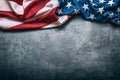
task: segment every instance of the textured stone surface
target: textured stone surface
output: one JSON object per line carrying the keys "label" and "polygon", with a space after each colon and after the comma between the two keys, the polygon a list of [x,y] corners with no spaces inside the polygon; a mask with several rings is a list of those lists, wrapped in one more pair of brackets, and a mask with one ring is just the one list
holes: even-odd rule
{"label": "textured stone surface", "polygon": [[80,18],[75,17],[75,19],[74,19],[67,24],[59,28],[43,30],[38,30],[11,32],[7,32],[0,30],[0,80],[120,80],[119,76],[120,74],[120,28],[116,27],[114,27],[108,24],[92,22],[93,23],[84,20]]}

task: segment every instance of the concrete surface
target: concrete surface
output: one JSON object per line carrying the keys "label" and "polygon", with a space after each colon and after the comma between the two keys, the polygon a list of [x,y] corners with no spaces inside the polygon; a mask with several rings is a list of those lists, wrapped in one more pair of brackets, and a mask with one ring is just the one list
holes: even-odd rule
{"label": "concrete surface", "polygon": [[53,29],[41,30],[22,31],[6,32],[0,29],[0,80],[120,80],[120,28],[116,27],[109,24],[103,23],[85,21],[79,17],[76,17],[73,19],[65,25],[58,28]]}

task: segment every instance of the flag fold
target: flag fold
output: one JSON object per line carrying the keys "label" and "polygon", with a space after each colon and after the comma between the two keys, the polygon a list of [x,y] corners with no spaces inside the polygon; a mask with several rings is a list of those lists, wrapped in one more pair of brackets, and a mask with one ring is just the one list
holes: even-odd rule
{"label": "flag fold", "polygon": [[92,21],[96,21],[113,23],[119,26],[120,26],[120,0],[0,0],[0,27],[1,29],[10,30],[20,30],[37,29],[50,28],[59,26],[63,24],[68,21],[71,17],[73,15],[79,15],[83,17],[84,19]]}

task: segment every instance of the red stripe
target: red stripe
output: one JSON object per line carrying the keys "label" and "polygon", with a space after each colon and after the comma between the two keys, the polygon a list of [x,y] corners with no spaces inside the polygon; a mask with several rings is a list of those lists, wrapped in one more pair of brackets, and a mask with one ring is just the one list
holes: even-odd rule
{"label": "red stripe", "polygon": [[23,15],[16,15],[14,12],[10,11],[0,11],[0,16],[13,18],[16,19],[22,18],[20,17]]}
{"label": "red stripe", "polygon": [[71,19],[73,17],[70,15],[68,15],[68,19]]}
{"label": "red stripe", "polygon": [[26,8],[24,12],[24,19],[27,19],[32,17],[41,9],[45,6],[45,4],[49,2],[51,0],[35,0],[29,4]]}
{"label": "red stripe", "polygon": [[16,4],[22,5],[23,4],[23,0],[8,0],[11,1],[18,3]]}
{"label": "red stripe", "polygon": [[52,23],[53,22],[57,21],[58,19],[58,18],[55,13],[57,8],[55,8],[48,14],[43,16],[38,20],[34,22],[26,23],[20,24],[22,25],[17,25],[6,30],[23,30],[34,29],[38,29],[43,28],[43,27],[48,25]]}
{"label": "red stripe", "polygon": [[0,18],[3,18],[5,16],[1,16],[0,14]]}

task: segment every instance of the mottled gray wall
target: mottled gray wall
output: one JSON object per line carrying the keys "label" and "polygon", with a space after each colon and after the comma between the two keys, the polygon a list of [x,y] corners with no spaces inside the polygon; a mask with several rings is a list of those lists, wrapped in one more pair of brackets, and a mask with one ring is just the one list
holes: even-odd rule
{"label": "mottled gray wall", "polygon": [[109,24],[92,22],[86,21],[80,18],[75,17],[74,19],[67,24],[59,28],[43,30],[38,30],[11,32],[7,32],[0,30],[0,80],[120,80],[119,75],[120,77],[120,28],[113,26]]}

